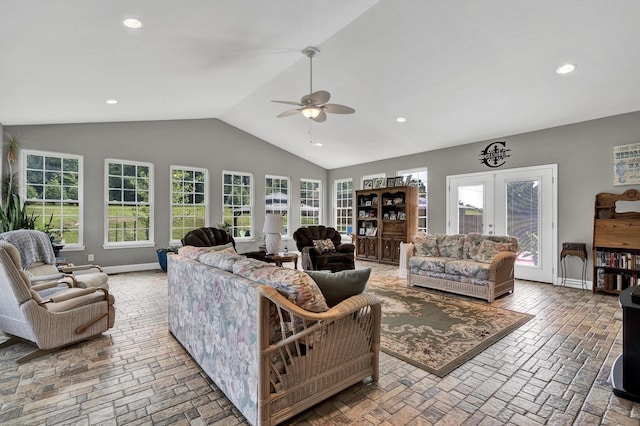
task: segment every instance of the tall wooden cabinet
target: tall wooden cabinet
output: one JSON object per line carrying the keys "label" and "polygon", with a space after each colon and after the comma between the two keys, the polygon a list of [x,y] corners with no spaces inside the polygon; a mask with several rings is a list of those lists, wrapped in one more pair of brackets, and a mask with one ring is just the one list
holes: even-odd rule
{"label": "tall wooden cabinet", "polygon": [[415,236],[417,229],[417,188],[412,186],[404,186],[367,190],[356,191],[356,230],[356,258],[393,264],[398,264],[400,260],[400,243],[410,241]]}
{"label": "tall wooden cabinet", "polygon": [[634,189],[630,189],[621,194],[602,193],[596,194],[593,237],[593,292],[601,292],[617,294],[628,287],[638,285],[640,277],[640,211],[629,211],[632,205],[640,206],[640,192]]}

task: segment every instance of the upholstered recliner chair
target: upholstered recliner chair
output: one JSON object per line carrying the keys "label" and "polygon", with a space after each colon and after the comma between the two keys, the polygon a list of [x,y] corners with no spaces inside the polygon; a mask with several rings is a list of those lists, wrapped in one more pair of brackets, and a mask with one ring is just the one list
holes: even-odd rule
{"label": "upholstered recliner chair", "polygon": [[26,361],[60,348],[98,335],[112,327],[115,319],[114,299],[105,288],[70,288],[58,292],[46,298],[42,298],[31,286],[29,279],[21,266],[20,254],[15,247],[4,241],[0,241],[0,330],[10,338],[0,344],[0,348],[23,342],[30,342],[36,345],[38,349],[18,359],[18,363]]}
{"label": "upholstered recliner chair", "polygon": [[22,267],[31,281],[34,285],[43,280],[50,280],[66,278],[73,280],[73,287],[87,288],[96,287],[108,289],[108,276],[99,265],[86,265],[57,267],[54,252],[48,235],[41,231],[35,230],[21,229],[0,234],[0,240],[8,242],[16,248],[20,254]]}
{"label": "upholstered recliner chair", "polygon": [[334,272],[351,269],[355,269],[355,255],[354,257],[355,246],[350,243],[341,244],[341,235],[333,228],[320,225],[314,226],[302,227],[294,232],[293,237],[296,243],[298,249],[302,254],[302,265],[305,270],[328,270]]}
{"label": "upholstered recliner chair", "polygon": [[[182,239],[181,241],[184,246],[188,245],[198,247],[210,247],[228,244],[231,243],[234,249],[236,249],[234,238],[228,233],[222,229],[211,227],[201,227],[188,232]],[[254,251],[256,252],[241,253],[250,258],[264,260],[266,255],[266,251]]]}

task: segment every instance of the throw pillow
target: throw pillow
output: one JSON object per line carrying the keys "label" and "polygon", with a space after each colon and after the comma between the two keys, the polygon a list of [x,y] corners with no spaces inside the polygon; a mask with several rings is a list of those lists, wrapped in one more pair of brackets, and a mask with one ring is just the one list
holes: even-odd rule
{"label": "throw pillow", "polygon": [[481,244],[477,254],[473,255],[472,258],[474,260],[485,263],[490,263],[495,256],[501,252],[509,251],[516,253],[516,247],[511,243],[496,242],[489,240],[484,240]]}
{"label": "throw pillow", "polygon": [[335,246],[332,241],[333,240],[327,239],[323,239],[325,240],[313,240],[313,243],[314,247],[322,253],[327,252],[333,252],[336,250]]}
{"label": "throw pillow", "polygon": [[415,250],[415,255],[418,256],[434,257],[438,257],[439,255],[436,236],[435,234],[429,234],[421,233],[413,239]]}
{"label": "throw pillow", "polygon": [[198,261],[204,264],[221,269],[229,272],[233,272],[233,266],[237,260],[245,259],[245,256],[231,253],[228,253],[223,250],[219,251],[209,251],[202,254],[198,257]]}
{"label": "throw pillow", "polygon": [[350,297],[361,293],[364,291],[371,272],[371,267],[366,269],[346,270],[333,273],[325,271],[307,271],[307,273],[315,282],[324,296],[329,307],[333,307]]}
{"label": "throw pillow", "polygon": [[254,259],[243,259],[234,263],[233,268],[233,273],[254,281],[273,287],[281,293],[287,296],[288,300],[300,307],[311,312],[323,312],[329,310],[324,296],[314,281],[304,272],[292,269],[274,266],[268,264]]}
{"label": "throw pillow", "polygon": [[439,254],[442,257],[447,257],[457,259],[461,259],[463,254],[463,249],[464,243],[466,236],[462,234],[449,235],[443,234],[437,234],[437,242]]}
{"label": "throw pillow", "polygon": [[237,254],[237,253],[233,246],[233,243],[229,242],[229,243],[222,245],[213,246],[206,248],[209,250],[207,251],[216,252],[220,252],[232,254]]}
{"label": "throw pillow", "polygon": [[204,252],[208,251],[208,247],[198,247],[187,245],[179,248],[178,250],[178,254],[184,257],[195,260]]}

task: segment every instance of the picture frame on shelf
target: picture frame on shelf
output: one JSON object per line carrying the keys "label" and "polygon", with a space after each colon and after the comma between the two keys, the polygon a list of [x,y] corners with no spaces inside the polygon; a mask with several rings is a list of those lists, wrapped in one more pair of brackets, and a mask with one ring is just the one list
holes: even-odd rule
{"label": "picture frame on shelf", "polygon": [[363,181],[363,189],[367,190],[368,189],[373,189],[373,180],[371,179],[367,179]]}
{"label": "picture frame on shelf", "polygon": [[406,220],[406,212],[402,211],[400,212],[398,212],[398,220]]}
{"label": "picture frame on shelf", "polygon": [[371,200],[367,200],[366,202],[365,200],[365,206],[370,206],[372,205],[372,201]]}
{"label": "picture frame on shelf", "polygon": [[395,177],[395,182],[394,186],[404,186],[404,178],[402,177]]}
{"label": "picture frame on shelf", "polygon": [[385,178],[376,178],[375,182],[374,183],[374,188],[377,189],[385,188],[386,184]]}
{"label": "picture frame on shelf", "polygon": [[365,236],[366,232],[366,228],[362,227],[360,228],[359,229],[359,235],[361,236]]}
{"label": "picture frame on shelf", "polygon": [[378,204],[378,198],[379,197],[375,196],[373,197],[372,198],[372,205],[374,206]]}
{"label": "picture frame on shelf", "polygon": [[386,179],[386,187],[389,188],[394,187],[395,185],[395,178],[393,177]]}

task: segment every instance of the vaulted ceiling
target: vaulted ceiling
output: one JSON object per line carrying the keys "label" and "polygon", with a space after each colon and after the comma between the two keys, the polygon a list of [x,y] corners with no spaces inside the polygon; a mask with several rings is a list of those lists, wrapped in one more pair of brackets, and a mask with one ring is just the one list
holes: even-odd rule
{"label": "vaulted ceiling", "polygon": [[[467,1],[435,0],[310,0],[220,1],[194,0],[168,1],[146,0],[1,0],[0,5],[0,123],[5,125],[216,118],[328,169],[478,141],[640,110],[640,24],[640,2],[633,0],[489,0]],[[321,50],[313,63],[313,89],[330,91],[331,102],[355,107],[353,115],[329,115],[325,123],[314,123],[298,114],[284,118],[275,117],[290,106],[269,102],[274,99],[296,101],[309,92],[309,60],[300,51],[311,45]],[[573,74],[557,75],[555,69],[566,62],[578,65]],[[121,22],[130,16],[142,20],[142,29],[128,29]],[[104,103],[107,99],[117,99],[115,106]],[[406,117],[405,123],[397,123],[396,117]]]}

